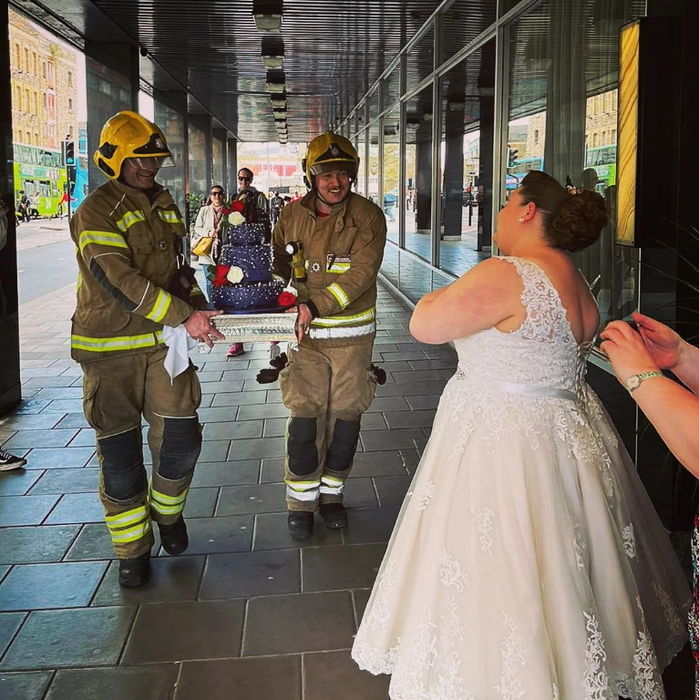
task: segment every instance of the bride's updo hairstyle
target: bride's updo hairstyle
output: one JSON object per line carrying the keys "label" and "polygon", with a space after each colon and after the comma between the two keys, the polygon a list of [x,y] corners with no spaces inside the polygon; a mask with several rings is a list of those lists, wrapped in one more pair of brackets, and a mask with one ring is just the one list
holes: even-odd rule
{"label": "bride's updo hairstyle", "polygon": [[604,198],[597,193],[589,190],[579,191],[575,194],[571,194],[552,177],[542,171],[530,171],[523,179],[519,189],[523,204],[533,202],[542,216],[544,228],[547,238],[553,246],[571,252],[580,251],[598,241],[602,228],[607,224],[607,214]]}

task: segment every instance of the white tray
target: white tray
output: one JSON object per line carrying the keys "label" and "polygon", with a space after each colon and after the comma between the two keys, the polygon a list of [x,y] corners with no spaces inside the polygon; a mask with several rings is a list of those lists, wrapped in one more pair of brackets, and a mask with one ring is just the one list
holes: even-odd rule
{"label": "white tray", "polygon": [[297,316],[294,311],[293,313],[269,313],[237,315],[233,314],[225,314],[211,318],[212,325],[225,336],[225,340],[214,342],[248,342],[281,341],[297,342],[294,328]]}

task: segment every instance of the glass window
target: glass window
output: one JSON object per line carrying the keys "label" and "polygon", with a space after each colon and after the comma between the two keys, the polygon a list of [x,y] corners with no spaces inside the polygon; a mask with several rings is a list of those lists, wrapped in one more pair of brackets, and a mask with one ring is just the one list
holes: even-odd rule
{"label": "glass window", "polygon": [[387,222],[387,233],[388,239],[398,243],[399,239],[399,220],[398,209],[400,205],[399,198],[399,163],[400,159],[399,144],[399,111],[389,113],[383,119],[383,208]]}
{"label": "glass window", "polygon": [[406,82],[408,89],[421,81],[433,72],[434,68],[434,30],[432,27],[417,43],[408,53],[406,71],[407,69]]}
{"label": "glass window", "polygon": [[373,202],[380,206],[379,199],[379,124],[378,120],[370,125],[369,134],[368,174],[367,189],[367,197]]}
{"label": "glass window", "polygon": [[496,16],[497,0],[457,0],[442,14],[440,42],[440,64],[455,54],[489,27],[495,20]]}
{"label": "glass window", "polygon": [[379,90],[375,89],[367,98],[367,103],[369,111],[369,119],[370,121],[374,119],[378,116],[380,108],[379,101]]}
{"label": "glass window", "polygon": [[365,172],[366,144],[366,131],[362,131],[355,141],[355,145],[360,161],[355,190],[358,193],[365,196],[366,194]]}
{"label": "glass window", "polygon": [[223,164],[223,141],[215,136],[212,139],[212,183],[209,185],[218,184],[222,185],[224,181]]}
{"label": "glass window", "polygon": [[494,114],[495,40],[491,40],[444,75],[441,81],[442,118],[441,132],[440,267],[459,277],[483,258],[483,249],[491,245],[492,197],[492,165]]}
{"label": "glass window", "polygon": [[[186,214],[184,187],[184,163],[187,156],[184,149],[185,143],[185,121],[179,113],[158,101],[154,99],[154,120],[164,132],[168,146],[174,156],[175,167],[167,167],[160,170],[158,176],[158,181],[167,187],[181,211]],[[196,216],[196,211],[189,216]]]}
{"label": "glass window", "polygon": [[598,301],[603,321],[626,316],[638,306],[638,267],[636,258],[615,245],[616,150],[618,64],[618,30],[621,25],[643,15],[646,2],[634,0],[624,3],[596,3],[597,10],[591,14],[586,3],[561,3],[548,0],[511,25],[508,149],[504,154],[507,175],[502,186],[502,196],[516,187],[530,169],[543,169],[562,183],[595,190],[606,198],[611,216],[598,242],[575,256]]}
{"label": "glass window", "polygon": [[405,186],[406,195],[405,242],[406,247],[425,259],[431,262],[431,235],[432,177],[432,125],[433,109],[432,86],[429,85],[406,103],[406,130],[405,175],[406,179]]}
{"label": "glass window", "polygon": [[396,66],[389,75],[384,78],[382,82],[382,111],[392,107],[397,103],[400,97],[400,73],[399,66]]}

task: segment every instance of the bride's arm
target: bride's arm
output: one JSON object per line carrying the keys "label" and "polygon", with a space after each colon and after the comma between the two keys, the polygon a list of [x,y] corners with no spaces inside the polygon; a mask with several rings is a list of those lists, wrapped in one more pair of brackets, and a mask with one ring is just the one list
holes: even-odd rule
{"label": "bride's arm", "polygon": [[496,325],[517,313],[521,308],[520,295],[522,288],[521,279],[512,265],[496,258],[491,258],[477,265],[458,280],[449,285],[428,294],[419,301],[413,313],[410,323],[410,332],[418,341],[430,344],[439,344],[469,335]]}

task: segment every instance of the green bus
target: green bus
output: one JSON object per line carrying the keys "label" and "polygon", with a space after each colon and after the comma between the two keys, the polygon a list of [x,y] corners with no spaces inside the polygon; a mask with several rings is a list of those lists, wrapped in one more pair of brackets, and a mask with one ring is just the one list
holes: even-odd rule
{"label": "green bus", "polygon": [[590,148],[586,149],[585,162],[585,167],[595,169],[597,176],[597,183],[595,188],[602,193],[608,187],[616,184],[616,160],[617,146],[615,144],[605,146]]}
{"label": "green bus", "polygon": [[21,189],[31,199],[31,208],[37,210],[40,217],[54,217],[59,215],[59,205],[63,196],[67,180],[66,172],[61,151],[34,146],[13,143],[14,159],[13,173],[14,177],[14,189],[15,205],[19,202]]}

